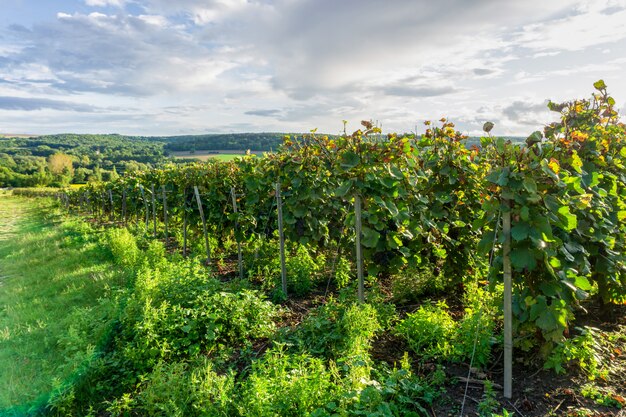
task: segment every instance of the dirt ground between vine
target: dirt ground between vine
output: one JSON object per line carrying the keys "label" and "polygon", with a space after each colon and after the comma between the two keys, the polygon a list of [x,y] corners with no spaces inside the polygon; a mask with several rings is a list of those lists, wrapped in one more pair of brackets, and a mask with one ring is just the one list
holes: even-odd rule
{"label": "dirt ground between vine", "polygon": [[[538,358],[528,358],[526,354],[520,353],[520,360],[514,363],[513,372],[513,396],[510,400],[503,397],[501,388],[503,373],[501,353],[495,351],[493,365],[482,372],[472,372],[462,416],[479,416],[478,405],[484,395],[484,386],[480,381],[487,379],[495,383],[496,400],[500,403],[497,413],[501,413],[503,409],[520,417],[548,416],[615,416],[626,417],[626,344],[623,337],[618,346],[613,346],[602,352],[603,360],[610,368],[607,380],[597,379],[591,382],[601,389],[608,388],[612,390],[617,401],[623,401],[622,408],[608,407],[598,404],[592,399],[584,397],[581,393],[581,387],[590,382],[587,376],[583,374],[574,366],[570,366],[565,375],[557,375],[551,370],[544,370]],[[432,416],[460,416],[469,368],[467,364],[446,364],[445,369],[448,381],[443,399],[432,410]],[[577,317],[576,324],[590,326],[600,330],[601,334],[620,332],[625,336],[626,328],[626,305],[615,306],[613,317],[603,318],[596,308],[589,308],[588,313]]]}

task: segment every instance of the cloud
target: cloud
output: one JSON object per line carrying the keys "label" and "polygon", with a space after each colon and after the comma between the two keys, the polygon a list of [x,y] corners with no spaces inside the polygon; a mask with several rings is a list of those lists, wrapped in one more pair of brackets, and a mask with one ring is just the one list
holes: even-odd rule
{"label": "cloud", "polygon": [[257,110],[254,110],[246,111],[245,114],[248,115],[264,117],[275,117],[281,114],[281,111],[277,109],[261,109]]}
{"label": "cloud", "polygon": [[594,7],[592,2],[585,2],[579,5],[577,13],[561,18],[526,25],[514,37],[513,42],[517,45],[527,48],[540,51],[547,54],[562,50],[572,51],[585,49],[593,46],[609,44],[626,38],[626,1],[616,2],[598,2],[599,7]]}
{"label": "cloud", "polygon": [[502,115],[510,121],[514,122],[520,125],[533,126],[547,122],[549,118],[550,112],[547,107],[547,100],[540,103],[516,100],[502,109]]}
{"label": "cloud", "polygon": [[146,96],[167,92],[183,91],[212,85],[218,75],[236,65],[209,45],[201,44],[182,29],[169,25],[164,17],[143,15],[139,16],[107,15],[100,13],[85,14],[59,14],[56,22],[35,25],[28,33],[13,33],[22,47],[19,51],[5,56],[13,62],[14,74],[27,66],[39,65],[48,68],[57,80],[51,86],[59,91],[72,92],[95,92],[141,96]]}
{"label": "cloud", "polygon": [[28,98],[18,97],[0,96],[0,109],[5,110],[15,110],[32,111],[46,109],[50,109],[62,111],[85,112],[93,112],[97,110],[97,108],[93,106],[77,103],[65,101],[40,98]]}
{"label": "cloud", "polygon": [[123,7],[126,2],[123,0],[85,0],[85,4],[89,6],[96,7],[105,7],[110,6],[119,7]]}
{"label": "cloud", "polygon": [[433,87],[425,86],[419,87],[404,85],[395,85],[382,88],[382,92],[386,95],[404,97],[429,97],[445,95],[458,91],[454,88],[449,86],[439,87]]}

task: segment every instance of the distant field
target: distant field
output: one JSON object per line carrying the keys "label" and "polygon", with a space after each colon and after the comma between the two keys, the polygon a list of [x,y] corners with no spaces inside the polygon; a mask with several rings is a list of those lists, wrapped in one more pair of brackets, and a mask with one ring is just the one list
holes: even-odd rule
{"label": "distant field", "polygon": [[[245,154],[245,151],[227,150],[221,151],[196,151],[195,153],[187,152],[171,152],[172,156],[178,159],[197,159],[202,161],[206,161],[210,159],[217,159],[223,161],[229,161],[242,156]],[[260,151],[251,151],[252,154],[260,155],[263,153]]]}
{"label": "distant field", "polygon": [[27,138],[36,137],[39,135],[20,134],[16,134],[0,133],[0,138]]}

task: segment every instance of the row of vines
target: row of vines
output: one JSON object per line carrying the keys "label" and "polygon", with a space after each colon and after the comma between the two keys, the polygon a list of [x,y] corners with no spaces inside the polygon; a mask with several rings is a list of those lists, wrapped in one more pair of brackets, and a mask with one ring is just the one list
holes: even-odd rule
{"label": "row of vines", "polygon": [[492,286],[501,279],[503,238],[501,227],[502,212],[512,212],[511,254],[514,277],[513,311],[516,318],[516,331],[523,348],[541,344],[548,349],[563,339],[576,311],[588,297],[606,306],[626,302],[626,269],[624,251],[626,240],[626,130],[602,81],[598,81],[592,98],[548,106],[560,115],[560,120],[529,136],[525,144],[516,144],[491,136],[492,124],[486,122],[480,147],[466,148],[464,135],[456,130],[454,124],[443,118],[438,124],[427,122],[423,135],[388,135],[382,140],[379,129],[365,121],[361,130],[332,139],[313,134],[300,141],[286,139],[280,151],[263,157],[247,156],[231,162],[213,161],[134,173],[108,183],[90,184],[67,195],[67,206],[85,210],[101,220],[115,216],[151,225],[154,216],[168,220],[170,229],[183,228],[200,237],[203,224],[193,187],[197,188],[214,250],[230,239],[245,245],[277,239],[276,188],[281,192],[285,239],[293,245],[303,245],[319,254],[334,250],[350,256],[354,252],[355,198],[362,200],[362,239],[364,266],[371,281],[391,276],[406,268],[428,265],[435,274],[444,276],[449,289],[462,283],[463,278],[484,270]]}

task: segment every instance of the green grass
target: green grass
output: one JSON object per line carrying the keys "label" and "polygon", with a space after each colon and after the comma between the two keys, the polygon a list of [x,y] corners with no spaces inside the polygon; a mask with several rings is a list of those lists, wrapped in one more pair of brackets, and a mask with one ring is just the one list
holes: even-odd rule
{"label": "green grass", "polygon": [[44,403],[55,389],[61,389],[63,383],[91,360],[96,345],[103,337],[115,304],[110,299],[112,289],[122,284],[124,274],[112,266],[109,253],[99,247],[97,235],[79,223],[63,222],[48,209],[43,209],[41,205],[51,205],[47,200],[24,199],[0,193],[0,415],[19,415]]}

